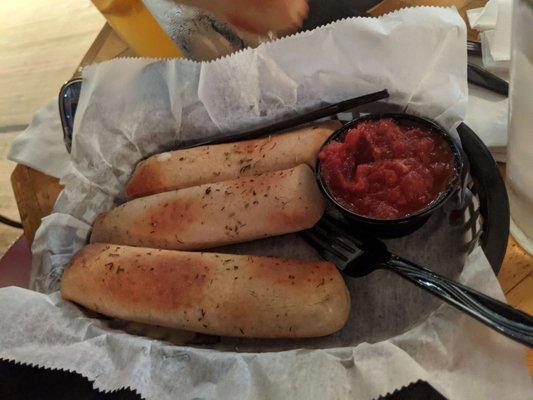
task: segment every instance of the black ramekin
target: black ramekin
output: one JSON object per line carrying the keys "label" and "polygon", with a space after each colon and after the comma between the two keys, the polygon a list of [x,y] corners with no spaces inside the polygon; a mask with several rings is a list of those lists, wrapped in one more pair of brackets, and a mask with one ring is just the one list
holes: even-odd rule
{"label": "black ramekin", "polygon": [[419,126],[426,127],[443,137],[450,146],[454,157],[455,169],[454,175],[447,186],[433,201],[420,211],[398,219],[376,219],[358,214],[344,207],[330,192],[326,184],[322,178],[320,160],[317,160],[316,175],[320,189],[328,200],[355,228],[363,230],[379,238],[392,238],[404,236],[420,228],[429,218],[435,212],[439,209],[460,190],[462,173],[464,166],[464,156],[462,151],[457,145],[447,131],[435,122],[429,119],[405,113],[381,113],[365,115],[349,122],[333,133],[323,145],[320,151],[332,141],[343,141],[347,131],[363,122],[384,119],[391,119],[399,122],[406,121],[413,122]]}

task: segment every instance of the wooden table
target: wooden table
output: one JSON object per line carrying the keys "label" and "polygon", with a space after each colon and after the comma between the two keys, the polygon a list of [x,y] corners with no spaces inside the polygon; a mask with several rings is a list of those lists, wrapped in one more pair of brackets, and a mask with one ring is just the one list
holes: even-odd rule
{"label": "wooden table", "polygon": [[[17,165],[11,177],[13,187],[27,239],[31,243],[42,218],[50,213],[54,203],[62,187],[57,179],[23,165]],[[505,258],[498,277],[508,302],[512,305],[533,315],[533,257],[524,251],[510,236]],[[80,67],[122,56],[131,56],[135,55],[121,39],[106,25],[95,40],[80,64]],[[528,350],[527,355],[527,361],[530,372],[533,376],[533,350]]]}

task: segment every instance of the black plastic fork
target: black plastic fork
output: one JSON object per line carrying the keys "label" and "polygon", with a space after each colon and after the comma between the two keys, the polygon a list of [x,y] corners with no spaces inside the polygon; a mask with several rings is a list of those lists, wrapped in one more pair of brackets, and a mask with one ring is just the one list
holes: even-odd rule
{"label": "black plastic fork", "polygon": [[303,237],[318,251],[322,258],[335,264],[342,273],[352,277],[360,277],[379,269],[389,270],[429,292],[483,323],[498,332],[512,339],[529,347],[533,347],[533,317],[508,305],[461,284],[455,282],[389,252],[383,242],[372,238],[358,238],[349,232],[342,222],[325,215],[314,227],[302,233]]}

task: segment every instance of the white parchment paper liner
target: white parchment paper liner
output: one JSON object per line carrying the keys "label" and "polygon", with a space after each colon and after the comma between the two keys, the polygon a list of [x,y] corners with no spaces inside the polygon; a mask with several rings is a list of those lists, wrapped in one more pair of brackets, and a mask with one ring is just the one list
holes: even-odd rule
{"label": "white parchment paper liner", "polygon": [[[179,60],[168,61],[122,59],[87,68],[75,122],[75,133],[69,171],[62,181],[66,186],[57,202],[54,213],[43,220],[32,248],[34,256],[32,286],[43,293],[56,291],[62,271],[72,254],[86,242],[93,219],[121,199],[123,187],[137,161],[145,156],[172,147],[184,139],[234,131],[265,123],[324,102],[335,102],[385,88],[391,92],[390,102],[405,110],[431,117],[450,129],[463,119],[467,98],[465,32],[464,23],[454,9],[420,8],[401,10],[378,19],[352,18],[205,64]],[[338,348],[258,353],[237,353],[175,346],[109,329],[104,321],[88,318],[76,306],[62,301],[56,292],[51,296],[10,288],[0,290],[0,301],[10,306],[0,308],[0,357],[36,365],[77,371],[95,381],[96,387],[107,391],[127,386],[150,398],[353,398],[370,399],[422,378],[453,400],[483,393],[485,398],[519,398],[528,383],[520,347],[444,306],[422,324],[395,338],[380,343]],[[480,249],[475,249],[461,275],[464,282],[501,298],[494,276]],[[362,303],[360,325],[372,322],[367,318],[374,309],[372,303]],[[379,289],[382,297],[387,295],[386,283]]]}
{"label": "white parchment paper liner", "polygon": [[[0,289],[0,304],[10,304],[0,309],[0,358],[49,368],[75,371],[90,379],[99,390],[110,391],[125,387],[132,388],[148,399],[308,399],[372,399],[420,379],[427,381],[450,400],[477,399],[527,399],[532,387],[525,363],[524,349],[447,306],[442,306],[423,323],[402,335],[375,344],[363,343],[358,346],[320,350],[301,350],[255,354],[217,351],[171,345],[164,342],[135,336],[108,328],[105,321],[87,318],[73,303],[64,302],[57,292],[49,296],[20,288]],[[459,281],[497,298],[504,299],[501,290],[481,250],[477,248],[470,256]]]}

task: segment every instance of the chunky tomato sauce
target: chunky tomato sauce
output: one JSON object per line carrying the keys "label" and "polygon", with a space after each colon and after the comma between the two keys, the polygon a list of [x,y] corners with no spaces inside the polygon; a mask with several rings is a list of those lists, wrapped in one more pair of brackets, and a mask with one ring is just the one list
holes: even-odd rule
{"label": "chunky tomato sauce", "polygon": [[428,128],[413,123],[399,124],[391,119],[362,122],[348,131],[343,142],[331,142],[320,152],[321,173],[332,196],[345,207],[359,215],[379,219],[398,219],[420,211],[435,199],[447,186],[454,172],[454,158],[450,145],[437,133]]}

